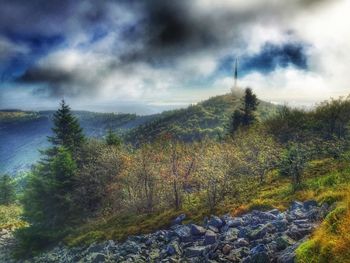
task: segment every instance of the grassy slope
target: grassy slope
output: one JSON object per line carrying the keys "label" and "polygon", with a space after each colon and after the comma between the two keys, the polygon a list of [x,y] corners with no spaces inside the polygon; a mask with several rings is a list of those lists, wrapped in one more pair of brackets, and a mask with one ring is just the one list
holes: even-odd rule
{"label": "grassy slope", "polygon": [[269,209],[273,208],[286,209],[293,200],[305,200],[314,199],[321,203],[326,202],[330,205],[334,204],[335,210],[327,218],[310,239],[298,249],[298,262],[350,262],[350,255],[348,249],[350,245],[350,238],[348,228],[350,221],[349,195],[350,185],[350,161],[328,159],[311,161],[303,176],[304,182],[301,190],[293,192],[288,178],[282,178],[273,171],[268,177],[265,183],[261,185],[252,184],[241,186],[246,188],[247,195],[242,195],[235,199],[230,199],[219,205],[217,211],[209,211],[202,209],[200,203],[185,204],[182,211],[169,211],[155,215],[123,216],[116,216],[98,219],[83,226],[70,236],[66,238],[66,242],[70,245],[87,244],[96,241],[108,239],[122,240],[131,235],[151,232],[161,228],[166,228],[174,217],[181,213],[186,213],[187,221],[200,222],[207,215],[212,213],[221,214],[229,212],[233,215],[238,215],[254,209]]}
{"label": "grassy slope", "polygon": [[[130,131],[126,137],[128,141],[145,141],[152,140],[164,134],[171,134],[183,140],[188,141],[205,137],[205,136],[212,137],[219,136],[223,134],[231,116],[234,110],[241,106],[241,100],[240,96],[229,94],[217,96],[197,104],[184,109],[168,111],[161,114],[153,121],[140,126]],[[257,113],[259,119],[264,120],[276,113],[278,108],[277,106],[266,102],[260,101]]]}

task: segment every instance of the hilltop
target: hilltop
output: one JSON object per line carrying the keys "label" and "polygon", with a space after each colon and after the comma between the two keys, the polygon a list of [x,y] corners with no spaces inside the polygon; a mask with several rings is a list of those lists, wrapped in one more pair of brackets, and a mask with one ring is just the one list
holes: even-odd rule
{"label": "hilltop", "polygon": [[[217,96],[183,109],[168,111],[159,114],[144,116],[139,116],[135,114],[107,113],[99,113],[84,111],[73,111],[74,115],[78,118],[85,134],[90,137],[97,138],[102,138],[108,129],[112,129],[120,135],[124,137],[126,142],[136,144],[142,141],[151,141],[165,134],[170,134],[184,141],[190,141],[206,137],[215,137],[222,136],[225,132],[225,128],[233,111],[241,106],[241,95],[227,94],[225,95]],[[51,133],[51,121],[54,111],[42,111],[0,110],[0,143],[2,146],[0,150],[0,172],[6,172],[11,174],[15,174],[22,171],[28,170],[33,163],[38,160],[40,155],[38,150],[47,147],[47,138]],[[257,113],[259,119],[263,120],[273,115],[277,112],[278,106],[272,104],[264,101],[260,101]]]}

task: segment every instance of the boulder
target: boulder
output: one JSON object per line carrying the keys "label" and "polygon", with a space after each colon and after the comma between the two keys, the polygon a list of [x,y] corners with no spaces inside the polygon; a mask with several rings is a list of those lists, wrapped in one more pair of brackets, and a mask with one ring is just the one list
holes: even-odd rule
{"label": "boulder", "polygon": [[292,211],[298,209],[302,209],[304,206],[304,204],[298,201],[293,201],[290,207],[291,212]]}
{"label": "boulder", "polygon": [[210,225],[208,226],[208,230],[210,230],[215,233],[219,233],[220,231],[217,227]]}
{"label": "boulder", "polygon": [[250,253],[249,249],[245,247],[241,247],[243,248],[233,249],[231,250],[229,255],[226,258],[232,262],[241,262],[243,258],[247,257]]}
{"label": "boulder", "polygon": [[280,211],[277,209],[273,209],[271,210],[270,210],[267,212],[276,216],[280,214]]}
{"label": "boulder", "polygon": [[251,257],[250,262],[253,263],[269,263],[271,262],[269,256],[267,252],[258,252],[260,253],[253,254]]}
{"label": "boulder", "polygon": [[242,219],[240,218],[235,218],[237,219],[233,219],[226,221],[226,225],[229,227],[237,227],[242,225],[243,223]]}
{"label": "boulder", "polygon": [[219,217],[215,216],[211,216],[211,217],[208,223],[209,226],[213,226],[219,229],[220,228],[222,227],[224,223],[223,222]]}
{"label": "boulder", "polygon": [[239,248],[240,247],[248,247],[249,245],[249,243],[246,239],[242,238],[238,238],[234,243],[235,246]]}
{"label": "boulder", "polygon": [[303,204],[303,208],[307,210],[308,210],[313,207],[317,207],[318,205],[318,203],[314,200],[307,200],[309,201],[305,201]]}
{"label": "boulder", "polygon": [[227,229],[229,230],[223,234],[224,238],[225,241],[229,241],[230,242],[234,241],[238,238],[239,230],[235,228],[229,228],[231,229]]}
{"label": "boulder", "polygon": [[180,225],[175,229],[174,230],[175,234],[178,236],[181,242],[191,242],[193,239],[191,234],[191,230],[189,226]]}
{"label": "boulder", "polygon": [[279,251],[283,250],[289,246],[295,243],[295,241],[286,235],[285,234],[279,237],[275,240],[276,245],[276,249]]}
{"label": "boulder", "polygon": [[300,228],[294,225],[292,225],[292,227],[286,232],[288,236],[295,240],[299,240],[312,232],[313,229],[311,227],[305,228]]}
{"label": "boulder", "polygon": [[217,234],[210,230],[207,230],[205,235],[204,244],[206,245],[210,245],[216,243],[217,239]]}
{"label": "boulder", "polygon": [[198,257],[203,256],[206,250],[206,247],[204,246],[191,246],[193,247],[189,247],[185,249],[185,256],[190,258],[194,257]]}
{"label": "boulder", "polygon": [[222,252],[224,255],[228,255],[232,249],[233,247],[231,245],[227,244],[223,246],[225,247],[222,248]]}
{"label": "boulder", "polygon": [[285,219],[281,219],[283,220],[273,220],[271,223],[271,225],[275,228],[277,232],[283,232],[287,230],[288,228],[288,221]]}
{"label": "boulder", "polygon": [[99,253],[93,253],[90,257],[89,262],[95,263],[99,263],[106,262],[106,255]]}
{"label": "boulder", "polygon": [[268,227],[267,225],[263,225],[256,229],[249,232],[248,235],[249,239],[251,240],[260,239],[264,237],[268,231]]}
{"label": "boulder", "polygon": [[186,218],[186,215],[185,214],[181,214],[172,221],[172,225],[175,225],[182,224],[183,220],[187,219]]}
{"label": "boulder", "polygon": [[173,242],[167,245],[166,250],[166,254],[170,256],[181,254],[181,252],[178,242],[174,241]]}
{"label": "boulder", "polygon": [[201,236],[205,234],[206,233],[206,229],[200,226],[193,224],[192,223],[190,227],[191,229],[191,234],[197,236]]}

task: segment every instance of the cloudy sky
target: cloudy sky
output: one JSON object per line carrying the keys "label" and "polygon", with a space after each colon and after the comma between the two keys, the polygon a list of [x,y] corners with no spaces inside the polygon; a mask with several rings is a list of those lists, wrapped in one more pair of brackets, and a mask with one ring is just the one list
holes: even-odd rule
{"label": "cloudy sky", "polygon": [[146,114],[183,106],[206,99],[211,96],[228,93],[233,84],[233,66],[235,58],[239,58],[239,86],[251,86],[259,97],[267,101],[309,106],[331,97],[345,96],[350,93],[350,33],[349,0],[146,0],[30,0],[0,0],[0,108],[43,109],[56,108],[60,99],[64,97],[75,109],[130,112]]}

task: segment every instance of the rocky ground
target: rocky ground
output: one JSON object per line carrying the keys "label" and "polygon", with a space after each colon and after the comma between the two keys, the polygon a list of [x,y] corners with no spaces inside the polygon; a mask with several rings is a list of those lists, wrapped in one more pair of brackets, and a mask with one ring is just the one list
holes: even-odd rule
{"label": "rocky ground", "polygon": [[16,262],[12,259],[11,252],[16,244],[15,240],[13,236],[13,230],[15,229],[0,229],[0,262],[9,263]]}
{"label": "rocky ground", "polygon": [[269,262],[281,262],[285,263],[294,262],[294,252],[298,245],[305,240],[326,214],[329,208],[325,205],[320,207],[315,201],[293,202],[290,208],[285,212],[281,212],[276,209],[267,212],[253,211],[240,217],[233,217],[226,215],[221,217],[213,216],[204,220],[203,226],[192,224],[181,224],[186,215],[181,215],[175,219],[171,228],[167,230],[160,230],[151,234],[129,237],[123,244],[111,241],[91,245],[87,247],[70,248],[59,246],[27,262],[38,262],[42,263],[55,262],[136,262],[248,262],[260,263]]}

